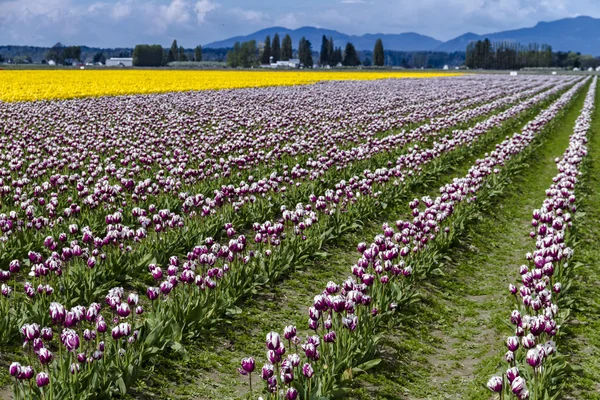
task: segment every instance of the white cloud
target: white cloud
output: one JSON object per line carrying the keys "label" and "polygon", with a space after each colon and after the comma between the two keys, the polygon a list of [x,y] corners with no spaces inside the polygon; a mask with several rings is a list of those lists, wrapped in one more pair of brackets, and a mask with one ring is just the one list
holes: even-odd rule
{"label": "white cloud", "polygon": [[58,41],[68,44],[83,44],[95,46],[132,46],[138,43],[157,43],[168,45],[174,38],[186,48],[239,35],[244,35],[269,26],[283,26],[293,29],[307,25],[333,29],[350,34],[361,34],[369,32],[396,33],[412,31],[446,40],[466,32],[486,33],[530,26],[541,20],[547,21],[577,15],[600,17],[600,2],[596,0],[415,0],[336,0],[330,3],[333,7],[323,7],[323,2],[292,2],[276,0],[35,0],[0,0],[0,44],[51,45]]}
{"label": "white cloud", "polygon": [[268,15],[265,13],[260,11],[241,9],[243,8],[234,8],[227,11],[233,16],[241,20],[255,23],[262,22],[268,22]]}
{"label": "white cloud", "polygon": [[132,11],[131,3],[132,2],[129,1],[125,2],[117,2],[112,8],[111,15],[113,19],[118,20],[122,19],[130,15]]}
{"label": "white cloud", "polygon": [[215,10],[219,7],[218,3],[211,2],[210,0],[201,0],[195,3],[194,9],[199,24],[204,24],[205,20],[207,14]]}

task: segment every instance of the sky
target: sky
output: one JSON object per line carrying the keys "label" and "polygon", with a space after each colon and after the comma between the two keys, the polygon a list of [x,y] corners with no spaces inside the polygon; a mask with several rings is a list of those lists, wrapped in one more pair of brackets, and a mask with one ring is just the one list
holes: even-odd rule
{"label": "sky", "polygon": [[334,29],[347,34],[416,32],[445,41],[467,32],[482,34],[504,30],[532,26],[538,22],[582,15],[600,17],[600,1],[596,0],[333,0],[305,0],[299,1],[269,0],[0,0],[0,44],[43,46],[50,46],[59,41],[66,45],[85,45],[97,47],[132,47],[139,43],[158,44],[169,46],[173,39],[187,48],[239,35],[245,35],[267,27],[280,26],[292,29],[307,26]]}

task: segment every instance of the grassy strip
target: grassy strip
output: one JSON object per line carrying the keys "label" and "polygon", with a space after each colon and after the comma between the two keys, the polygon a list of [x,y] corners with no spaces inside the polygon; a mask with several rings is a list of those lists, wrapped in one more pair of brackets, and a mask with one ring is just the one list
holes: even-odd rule
{"label": "grassy strip", "polygon": [[520,172],[512,176],[511,189],[495,200],[493,209],[482,210],[477,224],[472,224],[467,234],[449,254],[444,269],[447,275],[426,280],[420,289],[423,301],[417,304],[407,320],[393,333],[387,336],[382,354],[385,361],[376,374],[363,377],[363,386],[357,390],[356,398],[398,398],[398,392],[409,398],[451,399],[487,399],[491,395],[484,386],[489,376],[495,373],[499,366],[506,367],[500,356],[506,351],[502,340],[510,331],[506,323],[512,304],[507,289],[509,283],[514,283],[516,267],[523,262],[525,253],[535,246],[529,238],[531,211],[542,203],[547,188],[556,174],[554,158],[563,154],[584,101],[586,91],[582,90],[568,109]]}
{"label": "grassy strip", "polygon": [[[328,249],[332,256],[303,272],[299,272],[283,284],[278,284],[271,290],[260,292],[257,297],[246,302],[245,309],[229,327],[221,328],[200,344],[196,343],[189,350],[191,356],[182,362],[175,360],[160,360],[162,374],[146,383],[153,387],[140,386],[140,390],[147,394],[153,393],[159,397],[167,393],[173,395],[173,387],[161,375],[167,375],[177,383],[175,393],[178,398],[186,398],[199,396],[203,398],[237,398],[246,388],[242,381],[242,388],[234,369],[241,357],[247,354],[262,354],[262,336],[279,321],[294,323],[300,327],[307,325],[304,314],[305,300],[314,294],[314,288],[322,286],[329,280],[339,280],[348,274],[348,268],[356,259],[355,246],[366,234],[370,237],[381,231],[376,221],[372,221],[361,235],[348,235],[336,244],[336,249]],[[456,169],[467,169],[472,163],[472,157],[481,156],[508,132],[504,130],[493,135],[485,136],[472,153],[464,154],[454,164]],[[386,221],[399,212],[399,208],[388,210],[385,216]],[[431,179],[432,188],[435,183],[439,184],[439,179]],[[172,372],[175,366],[182,372],[176,374]],[[515,126],[510,129],[520,129]]]}
{"label": "grassy strip", "polygon": [[[592,122],[588,145],[589,154],[586,162],[580,189],[580,199],[577,220],[578,224],[577,235],[579,241],[575,250],[574,263],[576,274],[570,294],[574,301],[571,319],[563,328],[563,338],[560,342],[561,348],[567,352],[567,359],[573,370],[569,377],[564,399],[600,399],[600,263],[600,250],[598,246],[598,227],[600,223],[600,161],[600,106],[597,102]],[[600,92],[599,86],[596,99],[598,103]]]}

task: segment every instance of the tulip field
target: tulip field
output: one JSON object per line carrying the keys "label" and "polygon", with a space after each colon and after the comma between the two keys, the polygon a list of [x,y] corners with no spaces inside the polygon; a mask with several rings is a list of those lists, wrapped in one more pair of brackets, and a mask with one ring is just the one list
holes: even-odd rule
{"label": "tulip field", "polygon": [[583,75],[479,75],[358,72],[182,72],[156,71],[0,71],[0,200],[0,399],[9,399],[387,399],[600,399],[600,267],[597,246],[600,218],[600,113],[597,78]]}

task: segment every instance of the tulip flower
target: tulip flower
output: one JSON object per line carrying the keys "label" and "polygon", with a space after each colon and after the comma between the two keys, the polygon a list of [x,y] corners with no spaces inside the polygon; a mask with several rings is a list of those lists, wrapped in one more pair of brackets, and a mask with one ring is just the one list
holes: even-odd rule
{"label": "tulip flower", "polygon": [[36,381],[37,386],[41,388],[47,386],[50,382],[49,376],[44,372],[41,372],[37,374]]}
{"label": "tulip flower", "polygon": [[487,383],[487,387],[492,391],[498,393],[502,391],[503,387],[503,382],[502,377],[498,376],[494,376],[489,379]]}

